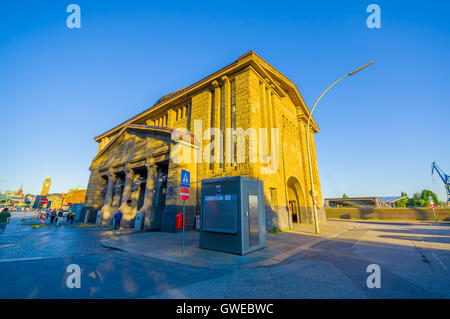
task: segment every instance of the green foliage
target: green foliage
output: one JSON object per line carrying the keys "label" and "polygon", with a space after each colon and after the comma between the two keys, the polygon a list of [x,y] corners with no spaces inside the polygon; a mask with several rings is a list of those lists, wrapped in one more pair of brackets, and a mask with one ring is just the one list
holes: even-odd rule
{"label": "green foliage", "polygon": [[427,201],[420,198],[410,198],[408,201],[407,206],[419,207],[420,206],[427,206]]}
{"label": "green foliage", "polygon": [[429,190],[423,190],[421,194],[422,199],[426,200],[428,205],[430,204],[429,197],[432,197],[433,201],[435,205],[439,204],[439,201],[436,194]]}
{"label": "green foliage", "polygon": [[395,202],[395,206],[398,207],[406,207],[409,200],[408,196],[407,198],[407,193],[405,192],[401,192],[401,196],[406,196],[406,198],[404,198]]}
{"label": "green foliage", "polygon": [[[429,197],[430,195],[433,199],[434,204],[437,205],[440,203],[438,200],[437,196],[432,191],[428,190],[422,190],[422,192],[416,192],[414,193],[412,198],[408,198],[408,197],[398,201],[395,203],[396,207],[428,207],[430,204]],[[407,192],[401,192],[401,196],[407,196]]]}
{"label": "green foliage", "polygon": [[347,194],[344,193],[342,197],[343,198],[349,198]]}
{"label": "green foliage", "polygon": [[[429,197],[431,196],[435,205],[439,204],[439,201],[436,195],[436,194],[429,190],[424,190],[420,193],[418,192],[414,193],[413,198],[408,199],[406,206],[413,207],[417,207],[419,206],[426,207],[430,205]],[[399,207],[405,207],[403,206],[396,206]]]}
{"label": "green foliage", "polygon": [[272,228],[272,229],[267,232],[269,233],[277,233],[282,231],[277,227],[275,226],[273,227]]}

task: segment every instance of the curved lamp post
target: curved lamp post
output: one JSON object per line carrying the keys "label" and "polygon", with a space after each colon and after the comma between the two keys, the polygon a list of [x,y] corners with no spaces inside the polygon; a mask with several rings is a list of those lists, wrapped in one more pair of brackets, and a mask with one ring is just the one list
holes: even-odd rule
{"label": "curved lamp post", "polygon": [[316,193],[314,185],[314,181],[311,161],[310,148],[310,135],[309,130],[312,114],[316,106],[319,101],[325,94],[329,90],[335,85],[342,80],[348,76],[351,76],[374,63],[373,61],[361,67],[350,73],[345,75],[337,80],[326,89],[319,97],[316,101],[312,108],[308,118],[306,133],[307,135],[307,150],[309,169],[311,184],[311,190],[310,194],[312,198],[313,204],[313,214],[316,234],[320,233],[317,214],[316,203]]}

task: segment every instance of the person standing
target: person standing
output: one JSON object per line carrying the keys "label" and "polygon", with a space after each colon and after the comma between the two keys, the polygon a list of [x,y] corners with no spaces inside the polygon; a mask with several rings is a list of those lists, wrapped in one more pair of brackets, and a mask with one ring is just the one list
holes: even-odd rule
{"label": "person standing", "polygon": [[119,210],[117,211],[116,212],[114,216],[114,230],[119,230],[120,226],[120,223],[122,218],[122,214]]}
{"label": "person standing", "polygon": [[74,220],[75,214],[76,213],[72,211],[68,212],[70,213],[70,223],[72,224]]}
{"label": "person standing", "polygon": [[64,214],[63,215],[63,211],[61,207],[58,212],[57,222],[57,226],[60,226],[62,222]]}
{"label": "person standing", "polygon": [[51,211],[50,218],[50,224],[53,224],[54,221],[56,216],[56,209],[54,209]]}
{"label": "person standing", "polygon": [[7,207],[3,208],[2,207],[0,214],[0,234],[2,234],[5,230],[8,223],[9,225],[11,215],[9,212]]}

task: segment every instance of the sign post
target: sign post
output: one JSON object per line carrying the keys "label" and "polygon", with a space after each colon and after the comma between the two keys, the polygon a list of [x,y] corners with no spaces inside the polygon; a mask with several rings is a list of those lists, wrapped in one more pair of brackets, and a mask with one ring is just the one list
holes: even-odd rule
{"label": "sign post", "polygon": [[185,204],[188,199],[189,199],[190,195],[189,189],[184,187],[180,189],[180,197],[183,202],[182,219],[182,255],[184,252],[184,238],[185,220]]}
{"label": "sign post", "polygon": [[429,196],[430,208],[432,209],[434,217],[435,223],[437,223],[437,217],[436,219],[435,209],[436,207],[433,200],[432,196]]}
{"label": "sign post", "polygon": [[185,234],[184,236],[185,228],[185,204],[188,199],[189,199],[190,195],[190,190],[189,192],[190,184],[190,172],[185,170],[181,170],[180,193],[180,197],[183,202],[182,219],[182,247],[181,252],[183,255],[184,251],[184,240]]}

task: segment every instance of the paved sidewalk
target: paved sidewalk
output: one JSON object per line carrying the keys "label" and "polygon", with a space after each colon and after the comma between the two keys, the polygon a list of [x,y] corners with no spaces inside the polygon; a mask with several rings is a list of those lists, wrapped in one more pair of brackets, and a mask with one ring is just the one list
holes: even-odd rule
{"label": "paved sidewalk", "polygon": [[278,264],[293,256],[298,254],[328,239],[343,233],[356,226],[343,222],[330,222],[320,225],[321,235],[314,234],[314,225],[297,225],[291,230],[267,235],[267,247],[242,256],[198,248],[199,232],[193,231],[185,231],[185,245],[183,255],[181,250],[182,237],[181,233],[147,232],[143,233],[119,233],[111,238],[101,242],[102,246],[172,262],[205,268],[229,269],[265,267]]}

